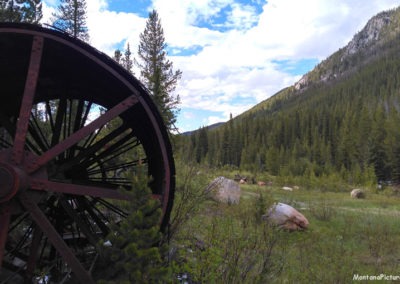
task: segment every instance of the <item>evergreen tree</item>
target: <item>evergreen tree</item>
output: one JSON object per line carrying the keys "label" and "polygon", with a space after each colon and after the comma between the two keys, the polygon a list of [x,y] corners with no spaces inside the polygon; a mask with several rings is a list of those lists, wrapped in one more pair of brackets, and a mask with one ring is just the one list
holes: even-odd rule
{"label": "evergreen tree", "polygon": [[66,32],[75,37],[87,42],[89,41],[88,29],[86,25],[86,12],[87,6],[85,0],[61,0],[60,4],[56,13],[53,14],[53,26]]}
{"label": "evergreen tree", "polygon": [[176,87],[178,81],[181,77],[182,73],[181,70],[173,71],[173,63],[167,59],[166,46],[163,29],[157,12],[154,9],[149,15],[144,32],[140,34],[140,43],[138,49],[138,53],[139,61],[135,61],[141,71],[141,76],[144,83],[151,93],[153,99],[158,107],[161,114],[168,129],[172,130],[176,121],[176,117],[178,109],[179,97],[172,94]]}
{"label": "evergreen tree", "polygon": [[[399,38],[394,38],[382,44],[371,59],[371,53],[359,54],[348,62],[347,68],[354,65],[356,69],[347,71],[329,83],[320,80],[322,75],[317,67],[315,74],[310,73],[317,81],[299,92],[293,87],[287,88],[235,119],[212,131],[208,131],[208,151],[207,158],[210,166],[221,166],[231,164],[239,167],[244,170],[266,170],[269,174],[287,176],[329,177],[332,181],[340,179],[360,184],[371,184],[377,181],[391,181],[400,184],[400,152],[399,141],[400,109],[399,96],[400,80],[399,73],[400,59],[398,55]],[[328,71],[335,73],[343,62],[339,60],[336,67],[326,66]],[[196,159],[202,162],[204,158],[201,151],[196,151]],[[342,58],[340,54],[336,59]]]}
{"label": "evergreen tree", "polygon": [[222,165],[231,165],[231,150],[232,146],[230,143],[231,141],[230,136],[231,138],[230,132],[228,127],[224,127],[222,134],[221,145],[221,159],[220,161]]}
{"label": "evergreen tree", "polygon": [[118,50],[115,50],[113,58],[117,63],[122,64],[122,54],[121,50],[117,49]]}
{"label": "evergreen tree", "polygon": [[124,57],[122,59],[122,64],[125,69],[130,73],[133,74],[133,61],[131,57],[131,52],[129,43],[128,42],[127,47],[124,53]]}
{"label": "evergreen tree", "polygon": [[130,72],[128,73],[134,74],[133,71],[133,61],[131,57],[132,53],[130,48],[130,44],[128,42],[127,47],[123,54],[122,51],[118,49],[116,50],[115,50],[114,54],[113,59],[127,70]]}
{"label": "evergreen tree", "polygon": [[196,149],[196,160],[199,164],[206,156],[208,151],[208,141],[207,128],[203,127],[199,130],[198,135],[198,141]]}
{"label": "evergreen tree", "polygon": [[100,266],[96,272],[96,277],[105,279],[99,283],[166,283],[169,277],[169,269],[167,265],[164,261],[163,256],[166,251],[166,246],[162,240],[162,235],[159,228],[159,222],[161,214],[161,210],[159,201],[152,198],[150,190],[145,179],[135,177],[131,191],[125,193],[131,196],[131,201],[126,203],[127,218],[120,225],[115,224],[111,232],[105,239],[111,243],[111,247],[106,247],[102,246],[100,250],[103,254],[100,262]]}
{"label": "evergreen tree", "polygon": [[0,22],[24,22],[29,23],[38,24],[42,17],[42,5],[41,0],[0,0]]}

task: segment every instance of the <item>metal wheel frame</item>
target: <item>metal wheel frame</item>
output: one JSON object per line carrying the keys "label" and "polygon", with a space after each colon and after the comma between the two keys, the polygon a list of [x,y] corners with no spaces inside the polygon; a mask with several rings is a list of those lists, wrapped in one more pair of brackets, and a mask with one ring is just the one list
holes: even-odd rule
{"label": "metal wheel frame", "polygon": [[[150,186],[154,198],[159,199],[162,207],[161,230],[166,230],[172,205],[175,183],[175,171],[171,145],[162,119],[148,93],[138,80],[133,77],[109,57],[90,46],[63,33],[27,24],[8,24],[0,23],[0,75],[1,97],[0,114],[0,266],[21,275],[27,281],[31,281],[38,266],[51,266],[49,259],[67,266],[81,283],[94,283],[89,271],[96,259],[86,248],[94,248],[94,244],[109,232],[107,214],[123,218],[125,213],[112,200],[127,200],[126,196],[116,189],[130,186],[128,175],[115,175],[119,171],[135,172],[144,169],[152,179]],[[42,111],[48,120],[48,130],[32,113],[34,109]],[[116,121],[120,124],[114,129],[105,132],[104,126]],[[142,157],[130,157],[139,146]],[[22,260],[22,265],[14,264],[15,259]],[[95,110],[99,105],[107,111]],[[90,117],[90,113],[97,113],[97,117]],[[89,258],[90,264],[84,263]]]}

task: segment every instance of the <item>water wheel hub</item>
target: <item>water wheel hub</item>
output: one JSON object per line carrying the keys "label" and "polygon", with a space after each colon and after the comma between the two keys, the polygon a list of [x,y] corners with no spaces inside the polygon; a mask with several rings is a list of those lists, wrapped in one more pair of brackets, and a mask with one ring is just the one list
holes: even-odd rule
{"label": "water wheel hub", "polygon": [[26,173],[22,170],[17,167],[4,163],[0,163],[0,203],[10,200],[14,196],[16,195],[18,191],[27,189],[28,185],[28,179]]}

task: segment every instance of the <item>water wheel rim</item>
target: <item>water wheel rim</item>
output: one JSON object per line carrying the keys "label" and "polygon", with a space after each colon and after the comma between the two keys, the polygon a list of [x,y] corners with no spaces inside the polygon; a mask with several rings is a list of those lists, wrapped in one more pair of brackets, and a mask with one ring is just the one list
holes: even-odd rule
{"label": "water wheel rim", "polygon": [[[7,44],[11,45],[7,51],[13,56],[18,56],[17,67],[11,70],[15,78],[4,72],[5,80],[11,80],[5,88],[5,92],[11,98],[22,92],[22,98],[13,105],[3,106],[0,111],[2,115],[0,119],[4,128],[9,121],[3,117],[15,116],[15,105],[20,105],[18,121],[14,121],[14,134],[17,138],[19,131],[26,136],[29,131],[30,123],[21,128],[23,117],[30,116],[32,105],[43,104],[56,99],[73,101],[78,104],[93,103],[109,110],[99,117],[104,121],[93,120],[98,123],[93,129],[117,116],[127,125],[143,145],[149,172],[155,180],[152,187],[153,194],[161,200],[162,208],[161,230],[166,228],[172,206],[175,182],[175,172],[172,151],[167,132],[152,100],[141,83],[110,58],[87,44],[59,32],[25,24],[0,24],[0,41],[3,37],[3,48],[7,48]],[[8,165],[23,169],[24,173],[17,178],[25,187],[24,175],[28,175],[29,190],[44,191],[56,187],[55,192],[73,194],[79,189],[92,197],[119,198],[117,193],[113,193],[109,196],[99,188],[92,190],[86,185],[74,185],[72,189],[55,181],[51,176],[48,164],[52,162],[59,153],[72,146],[65,141],[70,139],[72,144],[81,138],[75,133],[89,131],[89,124],[84,124],[69,136],[76,138],[61,140],[51,147],[39,146],[43,148],[37,155],[26,150],[25,142],[14,142],[10,147],[4,146],[0,153],[0,159]],[[3,202],[0,223],[7,224],[11,218],[10,213],[18,207],[12,201],[8,203]],[[26,208],[35,206],[35,202],[28,201],[29,197],[25,192],[20,194],[20,201]],[[12,88],[16,78],[23,80],[24,90]],[[24,65],[28,71],[26,75],[17,74]],[[20,44],[22,48],[12,51],[11,47],[16,45]],[[68,85],[69,93],[63,95],[64,87]],[[58,71],[56,63],[64,68],[64,72]],[[28,111],[21,110],[28,100]],[[3,64],[11,63],[2,57]],[[79,135],[87,137],[87,132]],[[61,144],[60,149],[53,150]],[[116,91],[110,94],[111,89]],[[82,82],[78,80],[83,76]],[[12,199],[11,194],[7,200]],[[39,210],[35,207],[32,211]],[[23,56],[17,53],[22,52]],[[4,171],[9,169],[4,167]]]}

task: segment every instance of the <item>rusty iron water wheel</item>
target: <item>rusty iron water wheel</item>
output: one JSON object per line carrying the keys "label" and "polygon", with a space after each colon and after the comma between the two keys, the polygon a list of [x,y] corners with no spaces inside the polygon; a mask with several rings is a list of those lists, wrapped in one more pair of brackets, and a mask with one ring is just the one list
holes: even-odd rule
{"label": "rusty iron water wheel", "polygon": [[0,127],[0,283],[6,276],[11,283],[21,279],[29,284],[38,273],[51,275],[59,281],[70,275],[82,283],[95,283],[91,273],[97,257],[96,244],[110,232],[109,223],[126,217],[127,212],[118,207],[118,200],[128,199],[118,188],[131,188],[130,176],[142,171],[151,177],[150,187],[154,197],[160,200],[162,208],[161,230],[166,230],[173,201],[175,181],[175,170],[171,147],[166,129],[158,112],[148,93],[138,80],[133,77],[110,58],[92,47],[63,33],[33,25],[1,23],[0,28],[0,84],[1,88]]}

